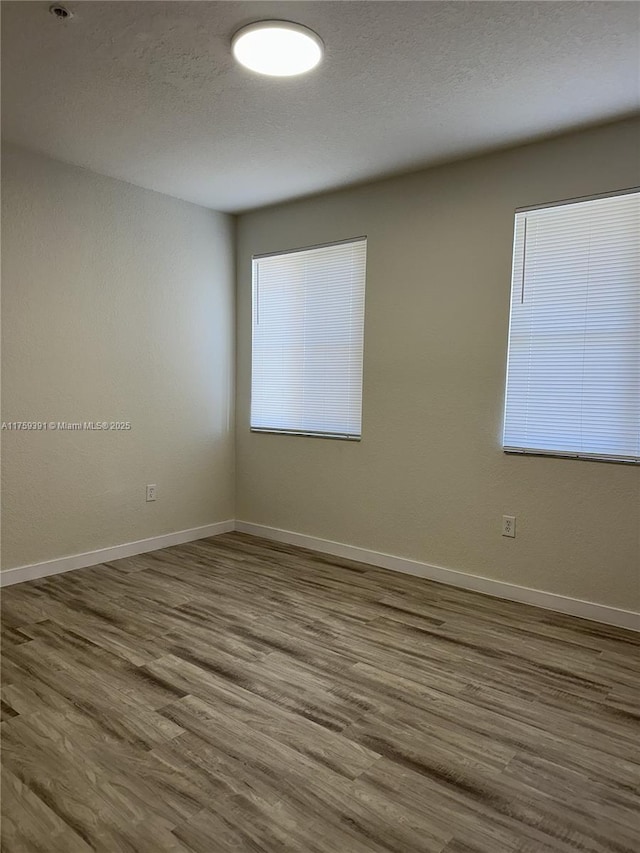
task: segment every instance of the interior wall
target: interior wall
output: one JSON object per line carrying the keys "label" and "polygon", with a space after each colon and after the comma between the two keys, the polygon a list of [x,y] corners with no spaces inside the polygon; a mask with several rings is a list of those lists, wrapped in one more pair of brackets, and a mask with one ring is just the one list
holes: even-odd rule
{"label": "interior wall", "polygon": [[[128,431],[2,431],[3,516],[2,556],[5,569],[232,519],[234,515],[234,218],[7,146],[2,159],[2,350],[3,422],[131,422]],[[146,503],[145,484],[157,484],[157,501]]]}
{"label": "interior wall", "polygon": [[[531,145],[240,216],[238,227],[237,518],[624,609],[640,609],[640,467],[556,458],[504,455],[500,445],[508,326],[514,208],[640,185],[640,123],[631,120]],[[301,247],[365,234],[368,238],[362,441],[355,442],[250,432],[251,254]],[[517,516],[517,538],[501,537],[501,515]]]}

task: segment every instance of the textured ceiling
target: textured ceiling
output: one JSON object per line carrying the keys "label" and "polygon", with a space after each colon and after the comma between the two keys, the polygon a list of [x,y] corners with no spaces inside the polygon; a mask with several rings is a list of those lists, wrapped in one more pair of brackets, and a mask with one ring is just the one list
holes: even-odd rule
{"label": "textured ceiling", "polygon": [[[75,17],[63,24],[48,13],[48,2],[3,2],[2,122],[4,138],[87,168],[224,211],[238,211],[612,119],[639,109],[639,5],[634,2],[217,2],[67,2]],[[324,64],[307,77],[278,80],[259,77],[235,65],[230,53],[230,38],[238,27],[261,18],[284,18],[304,24],[317,31],[327,45]]]}

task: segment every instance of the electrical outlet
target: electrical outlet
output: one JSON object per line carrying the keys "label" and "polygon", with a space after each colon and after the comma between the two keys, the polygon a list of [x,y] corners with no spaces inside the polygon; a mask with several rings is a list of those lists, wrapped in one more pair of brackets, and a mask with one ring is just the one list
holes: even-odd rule
{"label": "electrical outlet", "polygon": [[148,502],[155,501],[156,499],[157,488],[156,484],[148,484],[146,487],[146,501]]}
{"label": "electrical outlet", "polygon": [[502,517],[502,535],[506,537],[515,538],[516,534],[516,517],[512,516],[506,516],[506,515]]}

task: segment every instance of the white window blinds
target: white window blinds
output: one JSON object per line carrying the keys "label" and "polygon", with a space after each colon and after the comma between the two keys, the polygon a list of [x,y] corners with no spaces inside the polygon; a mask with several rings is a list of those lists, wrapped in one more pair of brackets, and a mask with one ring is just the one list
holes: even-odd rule
{"label": "white window blinds", "polygon": [[633,192],[516,213],[515,225],[510,326],[504,432],[504,450],[635,461],[640,459],[640,192]]}
{"label": "white window blinds", "polygon": [[251,429],[272,432],[284,432],[355,439],[361,436],[361,410],[366,250],[366,237],[330,245],[253,258],[253,297]]}

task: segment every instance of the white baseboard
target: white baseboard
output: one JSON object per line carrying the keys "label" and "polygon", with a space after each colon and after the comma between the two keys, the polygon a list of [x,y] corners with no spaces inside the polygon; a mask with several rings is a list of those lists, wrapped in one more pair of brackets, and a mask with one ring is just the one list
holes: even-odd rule
{"label": "white baseboard", "polygon": [[533,589],[362,548],[250,522],[228,520],[199,527],[34,564],[18,567],[0,572],[0,586],[6,586],[153,551],[217,535],[235,530],[272,540],[303,547],[323,553],[421,577],[437,582],[590,620],[640,632],[640,613]]}
{"label": "white baseboard", "polygon": [[232,531],[236,528],[233,519],[220,522],[105,548],[5,570],[0,573],[0,586],[6,586],[73,570],[97,565],[107,562],[165,548]]}
{"label": "white baseboard", "polygon": [[540,590],[533,589],[387,554],[263,525],[237,520],[234,528],[238,531],[289,544],[295,545],[339,557],[421,577],[441,583],[582,618],[640,632],[640,613],[616,608]]}

